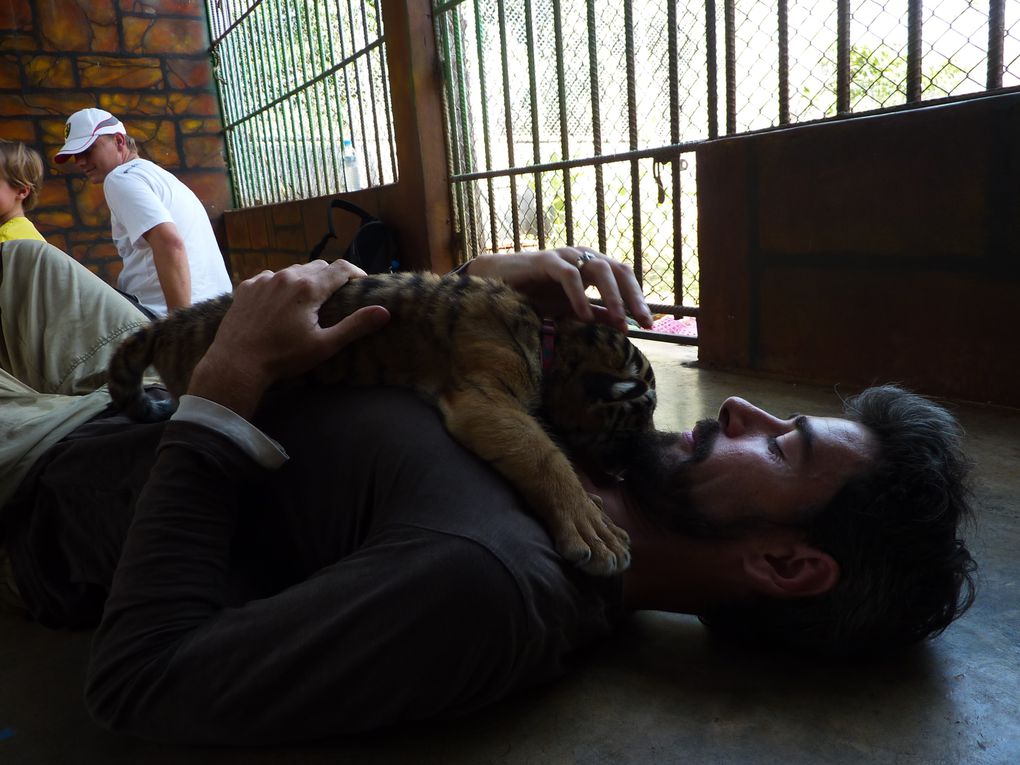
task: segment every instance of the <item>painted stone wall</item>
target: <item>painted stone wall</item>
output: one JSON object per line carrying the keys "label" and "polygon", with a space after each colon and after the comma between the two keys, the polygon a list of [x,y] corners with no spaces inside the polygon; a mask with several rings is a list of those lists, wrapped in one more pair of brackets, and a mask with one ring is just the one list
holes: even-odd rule
{"label": "painted stone wall", "polygon": [[42,154],[48,170],[39,204],[29,215],[49,242],[63,249],[107,281],[115,283],[121,264],[110,238],[109,217],[100,186],[90,186],[72,163],[56,166],[51,159],[62,144],[65,117],[80,108],[101,107],[118,116],[138,143],[140,155],[173,172],[203,200],[224,250],[222,213],[232,205],[225,163],[218,103],[208,55],[208,33],[203,0],[3,0],[0,4],[0,137],[26,142]]}

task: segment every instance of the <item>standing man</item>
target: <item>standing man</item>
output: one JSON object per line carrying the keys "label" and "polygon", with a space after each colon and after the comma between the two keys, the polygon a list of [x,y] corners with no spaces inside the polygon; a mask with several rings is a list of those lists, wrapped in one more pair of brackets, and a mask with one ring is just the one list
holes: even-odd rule
{"label": "standing man", "polygon": [[139,158],[134,139],[127,135],[124,124],[104,109],[88,108],[72,114],[66,122],[64,145],[54,158],[59,165],[72,158],[92,184],[103,184],[104,195],[111,214],[112,237],[123,263],[118,286],[152,314],[162,316],[171,310],[231,291],[232,285],[204,206],[192,191],[173,175],[148,160]]}

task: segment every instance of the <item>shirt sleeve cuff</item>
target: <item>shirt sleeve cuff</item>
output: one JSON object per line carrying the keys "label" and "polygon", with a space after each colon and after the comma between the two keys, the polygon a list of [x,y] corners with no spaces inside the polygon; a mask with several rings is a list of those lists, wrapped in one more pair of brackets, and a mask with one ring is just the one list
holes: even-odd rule
{"label": "shirt sleeve cuff", "polygon": [[277,469],[290,458],[280,444],[233,411],[210,400],[192,395],[182,395],[178,407],[171,419],[205,426],[222,434],[231,440],[249,456],[261,466],[270,469]]}

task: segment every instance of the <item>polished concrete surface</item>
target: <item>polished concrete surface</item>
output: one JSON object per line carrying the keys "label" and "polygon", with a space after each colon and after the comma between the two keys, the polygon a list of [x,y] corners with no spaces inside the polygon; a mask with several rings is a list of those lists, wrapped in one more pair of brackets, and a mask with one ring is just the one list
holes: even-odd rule
{"label": "polished concrete surface", "polygon": [[[191,749],[159,746],[107,734],[91,723],[82,705],[81,688],[89,635],[53,632],[0,613],[0,762],[5,765],[83,763],[405,763],[591,763],[802,763],[927,765],[1020,763],[1020,511],[1020,412],[954,403],[950,405],[968,431],[967,442],[978,469],[978,519],[970,535],[971,548],[981,564],[978,600],[972,610],[938,639],[896,663],[828,667],[785,655],[746,653],[709,644],[701,625],[693,618],[649,612],[637,615],[614,640],[578,658],[573,673],[555,684],[512,698],[476,716],[451,723],[403,728],[378,735],[269,750]],[[838,414],[838,400],[833,390],[697,369],[693,348],[641,341],[656,367],[661,394],[658,424],[664,427],[685,427],[717,409],[723,398],[735,393],[778,413]]]}

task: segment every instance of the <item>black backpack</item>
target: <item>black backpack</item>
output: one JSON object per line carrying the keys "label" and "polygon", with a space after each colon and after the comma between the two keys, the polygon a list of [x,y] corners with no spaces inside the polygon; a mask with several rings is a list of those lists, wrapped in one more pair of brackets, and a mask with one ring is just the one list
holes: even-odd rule
{"label": "black backpack", "polygon": [[339,208],[359,216],[361,222],[342,258],[359,267],[369,274],[394,272],[400,269],[400,253],[396,233],[391,227],[357,205],[341,199],[333,199],[330,203],[328,215],[328,231],[311,251],[308,258],[309,262],[319,258],[328,241],[336,238],[333,220],[333,208]]}

